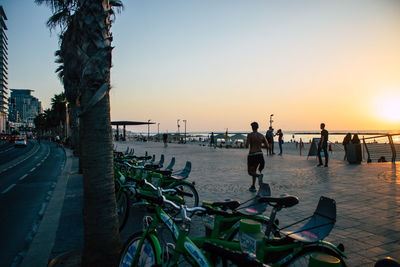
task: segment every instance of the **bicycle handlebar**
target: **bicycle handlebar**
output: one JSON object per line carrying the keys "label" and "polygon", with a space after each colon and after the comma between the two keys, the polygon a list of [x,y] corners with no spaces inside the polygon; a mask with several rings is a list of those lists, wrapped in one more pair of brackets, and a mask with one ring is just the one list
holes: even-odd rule
{"label": "bicycle handlebar", "polygon": [[158,196],[151,196],[138,192],[135,188],[131,186],[129,187],[132,192],[136,194],[135,195],[152,203],[160,205],[166,203],[172,206],[174,209],[182,211],[182,216],[186,221],[190,221],[190,217],[188,215],[187,217],[187,212],[193,213],[198,212],[206,212],[207,210],[206,208],[202,207],[193,207],[191,208],[183,205],[179,206],[174,202],[170,200],[166,199],[163,193],[173,193],[179,191],[179,189],[164,189],[155,187],[154,185],[150,183],[145,179],[144,179],[140,181],[142,183],[149,186],[149,187],[158,192]]}

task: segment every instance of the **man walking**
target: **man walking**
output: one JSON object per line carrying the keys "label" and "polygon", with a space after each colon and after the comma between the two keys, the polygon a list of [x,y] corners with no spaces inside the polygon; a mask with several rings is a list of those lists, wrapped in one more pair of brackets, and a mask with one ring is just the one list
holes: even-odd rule
{"label": "man walking", "polygon": [[[261,183],[263,175],[262,176],[261,172],[264,168],[265,162],[261,148],[263,143],[268,150],[269,145],[266,139],[262,134],[257,131],[259,127],[257,121],[250,124],[252,128],[252,133],[248,134],[246,143],[246,147],[249,146],[249,152],[247,160],[248,168],[248,173],[252,178],[252,184],[248,191],[252,192],[256,192],[255,183],[257,176]],[[257,167],[259,171],[259,175],[257,172]]]}
{"label": "man walking", "polygon": [[319,164],[316,166],[321,166],[323,165],[321,155],[321,150],[325,151],[324,152],[325,162],[325,167],[328,167],[328,153],[327,149],[328,143],[328,132],[325,128],[325,124],[323,123],[322,122],[320,126],[321,132],[321,138],[318,145],[318,154]]}

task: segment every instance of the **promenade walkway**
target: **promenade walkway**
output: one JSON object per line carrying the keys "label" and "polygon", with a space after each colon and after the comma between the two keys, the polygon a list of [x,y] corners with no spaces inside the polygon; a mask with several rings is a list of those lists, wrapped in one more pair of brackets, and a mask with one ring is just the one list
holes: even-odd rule
{"label": "promenade walkway", "polygon": [[[388,256],[400,258],[400,163],[364,163],[360,165],[350,165],[342,160],[332,159],[328,168],[316,167],[317,161],[314,157],[307,160],[307,156],[300,156],[293,150],[283,155],[266,156],[266,167],[263,172],[265,182],[270,184],[272,195],[289,194],[297,195],[300,200],[299,204],[278,213],[281,227],[287,225],[309,216],[313,213],[321,195],[335,199],[337,203],[337,221],[333,230],[326,240],[335,244],[344,243],[348,266],[373,266],[376,260]],[[162,143],[124,142],[116,142],[117,149],[124,152],[128,146],[135,149],[135,154],[142,155],[147,151],[150,155],[155,154],[158,160],[161,154],[165,155],[167,165],[172,156],[176,158],[175,170],[183,168],[187,159],[192,162],[192,171],[189,179],[195,182],[201,200],[219,201],[229,199],[244,201],[255,195],[248,191],[251,178],[247,175],[246,164],[247,150],[241,149],[210,148],[206,146],[171,144],[165,149]],[[83,196],[82,183],[82,176],[77,173],[78,163],[77,158],[73,157],[70,150],[66,150],[67,154],[67,162],[35,237],[21,266],[45,266],[46,262],[64,253],[57,266],[79,266],[79,251],[83,248],[82,201]],[[131,211],[127,224],[121,233],[121,239],[124,243],[130,235],[141,228],[141,217],[144,213],[144,209],[139,207]],[[196,220],[190,234],[196,235],[204,229]],[[333,157],[344,159],[342,155],[338,154]]]}
{"label": "promenade walkway", "polygon": [[[273,156],[266,156],[266,167],[264,171],[264,182],[269,183],[273,195],[279,195],[285,193],[297,195],[301,202],[296,206],[279,212],[278,216],[282,226],[287,225],[311,215],[315,209],[321,195],[335,199],[337,203],[337,221],[335,227],[326,240],[335,244],[344,243],[348,266],[372,266],[377,259],[387,256],[400,258],[400,164],[384,163],[364,163],[360,165],[350,165],[346,162],[334,159],[330,161],[328,168],[316,167],[317,163],[315,157],[309,158],[301,156],[293,155]],[[182,169],[187,159],[192,162],[192,171],[189,179],[196,182],[201,200],[219,201],[229,199],[244,201],[254,196],[248,190],[251,178],[247,173],[246,161],[247,149],[216,149],[204,146],[171,144],[165,149],[162,143],[122,142],[116,142],[118,151],[125,151],[127,147],[134,148],[137,155],[143,155],[147,150],[150,155],[155,154],[158,160],[161,154],[165,155],[167,164],[173,155],[176,159],[175,169]]]}

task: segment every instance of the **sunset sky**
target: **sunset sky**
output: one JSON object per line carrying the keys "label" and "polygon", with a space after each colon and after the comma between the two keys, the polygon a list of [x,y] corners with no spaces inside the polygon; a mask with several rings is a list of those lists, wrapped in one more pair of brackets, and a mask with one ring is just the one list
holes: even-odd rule
{"label": "sunset sky", "polygon": [[[258,121],[262,129],[266,129],[270,114],[274,114],[274,126],[286,130],[319,130],[319,122],[325,122],[328,130],[400,130],[400,0],[316,1],[266,1],[204,0],[200,1],[150,0],[143,1],[129,0],[124,2],[125,10],[117,16],[112,29],[114,41],[111,100],[112,120],[154,121],[160,123],[160,131],[176,132],[176,121],[187,119],[187,131],[249,131],[251,121]],[[58,46],[57,30],[51,34],[44,24],[51,14],[47,7],[34,5],[33,0],[0,0],[8,17],[9,59],[9,88],[31,88],[47,109],[53,95],[62,91],[62,87],[54,72],[56,68],[54,53]],[[136,127],[133,131],[141,131],[148,128]]]}

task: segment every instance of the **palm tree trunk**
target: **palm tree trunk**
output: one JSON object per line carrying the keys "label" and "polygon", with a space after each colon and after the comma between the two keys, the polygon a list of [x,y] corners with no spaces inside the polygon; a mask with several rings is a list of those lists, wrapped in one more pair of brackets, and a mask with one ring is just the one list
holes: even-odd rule
{"label": "palm tree trunk", "polygon": [[[80,101],[83,112],[80,125],[81,131],[82,164],[83,172],[84,196],[83,210],[84,224],[84,248],[82,262],[82,266],[117,266],[121,246],[118,228],[118,219],[115,199],[113,170],[112,137],[110,118],[110,102],[109,95],[111,59],[111,42],[109,28],[109,11],[108,1],[102,0],[92,0],[84,2],[81,9],[82,15],[80,21],[82,36],[82,49],[86,59],[81,82],[82,88]],[[98,92],[105,88],[102,93]]]}
{"label": "palm tree trunk", "polygon": [[70,134],[71,148],[72,148],[74,152],[74,156],[78,156],[79,155],[78,150],[79,152],[79,121],[77,115],[77,106],[74,102],[74,104],[70,103],[71,108],[70,111],[69,117],[70,121],[70,130],[71,128]]}

